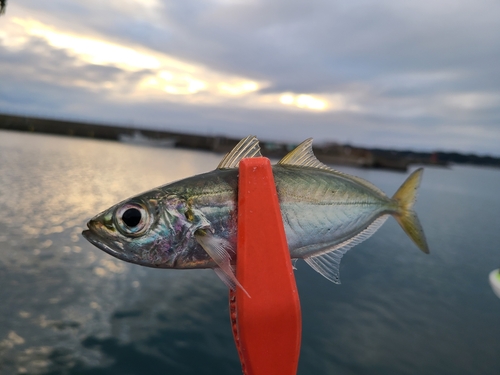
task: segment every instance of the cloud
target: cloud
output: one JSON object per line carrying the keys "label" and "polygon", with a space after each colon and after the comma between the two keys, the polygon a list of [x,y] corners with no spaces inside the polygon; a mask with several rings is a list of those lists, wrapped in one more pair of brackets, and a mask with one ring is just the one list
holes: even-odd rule
{"label": "cloud", "polygon": [[194,131],[198,130],[242,135],[252,128],[263,132],[259,136],[298,140],[312,135],[324,140],[335,140],[382,147],[446,148],[500,154],[499,130],[500,118],[500,76],[497,62],[500,57],[500,25],[497,20],[500,4],[491,0],[472,2],[460,0],[436,3],[428,0],[413,3],[385,0],[374,3],[363,0],[345,1],[318,0],[302,1],[213,0],[201,3],[193,0],[176,1],[138,0],[99,2],[95,0],[69,2],[58,0],[42,3],[32,0],[25,0],[10,4],[0,36],[0,110],[33,109],[41,102],[64,116],[84,116],[85,112],[69,101],[76,99],[88,106],[96,117],[119,122],[131,117],[148,126],[177,126]]}
{"label": "cloud", "polygon": [[[27,50],[42,56],[37,56],[38,64],[43,69],[47,65],[46,73],[50,70],[52,74],[45,74],[39,70],[36,77],[41,80],[45,76],[50,80],[56,78],[58,83],[79,86],[86,86],[91,90],[105,89],[108,93],[125,100],[141,100],[147,97],[161,98],[166,101],[189,102],[193,104],[231,105],[257,107],[274,107],[281,106],[286,103],[278,99],[283,96],[270,94],[257,95],[258,91],[268,84],[212,70],[200,64],[187,62],[166,54],[138,46],[129,46],[95,37],[85,37],[33,20],[13,17],[9,29],[2,38],[5,48],[22,53]],[[328,108],[327,98],[321,99],[308,95],[298,93],[296,99],[285,104],[302,110],[324,110]],[[98,80],[90,74],[99,72],[104,73],[114,73],[114,79]],[[29,71],[31,65],[25,63],[30,57],[24,56],[19,59]],[[142,76],[142,80],[137,83],[134,79]],[[49,61],[57,56],[58,61]],[[123,85],[128,85],[127,90],[123,90]],[[133,71],[140,74],[127,74]],[[15,69],[23,69],[16,65]],[[53,69],[57,64],[57,71]]]}

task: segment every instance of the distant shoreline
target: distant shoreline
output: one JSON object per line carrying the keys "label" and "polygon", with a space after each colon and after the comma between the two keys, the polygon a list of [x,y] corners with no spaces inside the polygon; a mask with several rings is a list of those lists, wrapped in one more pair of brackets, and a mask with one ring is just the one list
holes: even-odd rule
{"label": "distant shoreline", "polygon": [[[148,144],[154,146],[190,148],[207,150],[219,153],[225,153],[231,150],[240,140],[222,136],[207,136],[147,129],[142,129],[112,125],[94,124],[81,122],[0,114],[0,129],[102,139],[134,143]],[[314,147],[314,151],[319,160],[328,164],[339,164],[365,168],[377,168],[406,171],[411,164],[445,166],[451,163],[500,167],[500,158],[470,154],[443,152],[428,153],[424,152],[402,151],[364,148],[334,143]],[[263,155],[278,158],[283,156],[297,145],[262,141],[261,145]]]}

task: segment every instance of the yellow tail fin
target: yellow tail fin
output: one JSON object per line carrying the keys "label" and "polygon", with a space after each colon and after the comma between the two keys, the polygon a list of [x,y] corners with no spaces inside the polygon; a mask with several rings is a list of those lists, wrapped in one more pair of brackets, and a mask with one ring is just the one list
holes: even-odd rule
{"label": "yellow tail fin", "polygon": [[429,253],[429,249],[427,243],[424,233],[418,218],[413,210],[413,206],[416,202],[417,190],[420,184],[423,171],[423,169],[419,168],[412,173],[394,195],[392,199],[399,203],[399,210],[394,216],[395,218],[406,233],[419,248],[425,253]]}

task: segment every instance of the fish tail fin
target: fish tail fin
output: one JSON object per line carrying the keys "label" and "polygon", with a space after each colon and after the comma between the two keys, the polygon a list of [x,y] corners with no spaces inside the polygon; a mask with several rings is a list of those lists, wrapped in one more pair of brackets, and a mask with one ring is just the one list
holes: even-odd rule
{"label": "fish tail fin", "polygon": [[412,173],[393,196],[392,199],[398,203],[399,207],[394,216],[397,221],[405,232],[419,248],[421,250],[425,253],[429,253],[429,250],[425,236],[419,220],[416,214],[413,210],[417,195],[417,190],[419,186],[423,172],[423,168],[419,168]]}

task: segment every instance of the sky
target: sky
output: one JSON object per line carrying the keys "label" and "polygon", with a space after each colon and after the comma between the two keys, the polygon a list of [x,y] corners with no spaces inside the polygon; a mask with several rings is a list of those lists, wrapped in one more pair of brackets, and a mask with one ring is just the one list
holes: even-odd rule
{"label": "sky", "polygon": [[205,1],[143,0],[8,0],[5,14],[0,17],[0,113],[8,113],[213,135],[240,137],[252,134],[264,140],[298,142],[313,136],[316,144],[328,142],[349,143],[356,146],[429,151],[455,151],[500,156],[500,2],[493,0],[444,0],[440,1],[378,0],[209,0]]}

